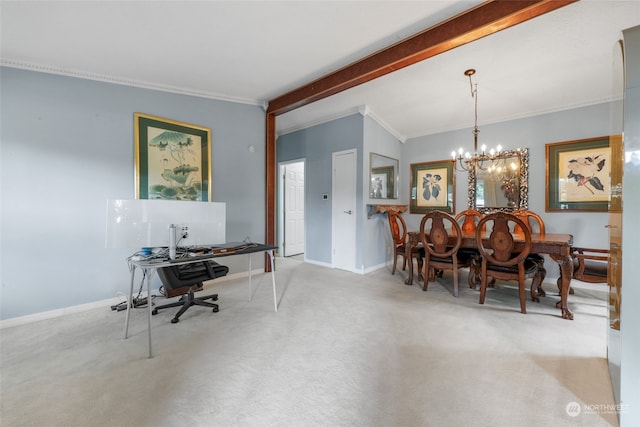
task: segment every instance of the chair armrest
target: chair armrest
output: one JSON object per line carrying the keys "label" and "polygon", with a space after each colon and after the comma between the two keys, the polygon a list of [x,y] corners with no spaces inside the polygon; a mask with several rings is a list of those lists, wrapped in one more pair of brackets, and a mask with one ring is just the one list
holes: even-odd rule
{"label": "chair armrest", "polygon": [[602,277],[606,278],[607,274],[609,257],[609,250],[605,249],[573,247],[572,250],[572,257],[577,264],[574,269],[573,277],[579,280],[583,280],[589,282],[600,281]]}
{"label": "chair armrest", "polygon": [[[605,249],[586,248],[574,247],[572,250],[572,257],[579,259],[585,259],[601,261],[609,261],[609,250]],[[599,254],[607,254],[605,255],[597,255]]]}

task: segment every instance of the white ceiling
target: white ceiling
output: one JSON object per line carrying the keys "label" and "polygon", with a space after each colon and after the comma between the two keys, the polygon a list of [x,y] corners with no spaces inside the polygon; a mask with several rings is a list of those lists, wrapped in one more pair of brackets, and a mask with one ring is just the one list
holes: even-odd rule
{"label": "white ceiling", "polygon": [[[479,4],[481,1],[166,1],[0,1],[1,53],[2,65],[266,106],[267,101]],[[465,68],[478,69],[473,82],[478,84],[478,125],[588,105],[622,98],[613,88],[613,55],[622,30],[640,24],[640,1],[583,0],[519,25],[283,115],[276,120],[279,135],[359,111],[366,111],[400,139],[473,126],[473,101]]]}

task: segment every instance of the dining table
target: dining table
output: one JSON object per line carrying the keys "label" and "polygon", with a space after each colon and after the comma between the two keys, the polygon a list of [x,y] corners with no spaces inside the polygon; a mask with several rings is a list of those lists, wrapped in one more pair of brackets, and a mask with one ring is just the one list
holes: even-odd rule
{"label": "dining table", "polygon": [[[563,319],[573,320],[573,314],[568,307],[568,298],[573,270],[573,261],[571,255],[571,248],[573,244],[573,236],[569,234],[550,233],[538,234],[532,233],[531,238],[532,244],[531,249],[531,253],[546,254],[558,264],[561,272],[560,300],[556,305],[561,311]],[[408,242],[405,247],[406,259],[413,260],[410,256],[412,249],[421,244],[422,240],[419,231],[408,231]],[[475,233],[471,234],[463,233],[462,238],[461,248],[477,249],[478,247]],[[404,281],[408,285],[413,285],[413,262],[409,262],[408,278]],[[516,238],[514,250],[518,251],[518,246],[525,243]],[[456,236],[452,234],[448,237],[453,245],[455,242]],[[538,289],[539,295],[544,296],[544,290]],[[489,240],[489,234],[487,234],[485,239]]]}

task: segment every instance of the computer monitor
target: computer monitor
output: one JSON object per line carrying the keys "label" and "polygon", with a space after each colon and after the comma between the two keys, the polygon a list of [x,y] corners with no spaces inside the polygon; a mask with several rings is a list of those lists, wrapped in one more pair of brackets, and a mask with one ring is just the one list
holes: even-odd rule
{"label": "computer monitor", "polygon": [[139,199],[131,200],[121,199],[109,199],[107,203],[106,238],[106,248],[127,248],[138,249],[170,246],[170,226],[174,224],[176,232],[176,243],[178,247],[188,247],[224,243],[226,227],[226,203],[218,202],[186,201],[149,200]]}

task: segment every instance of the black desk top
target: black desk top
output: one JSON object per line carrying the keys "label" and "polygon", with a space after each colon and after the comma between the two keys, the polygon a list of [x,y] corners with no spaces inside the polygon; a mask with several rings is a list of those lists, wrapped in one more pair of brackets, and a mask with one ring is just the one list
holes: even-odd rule
{"label": "black desk top", "polygon": [[207,245],[199,245],[195,247],[177,247],[176,259],[170,259],[165,255],[163,256],[153,255],[136,259],[134,258],[129,259],[129,262],[141,268],[158,268],[171,265],[192,263],[220,257],[271,251],[277,249],[277,246],[258,243],[232,242],[231,243]]}
{"label": "black desk top", "polygon": [[169,260],[170,263],[174,263],[187,261],[195,261],[227,256],[243,254],[248,254],[258,252],[263,252],[277,249],[277,246],[258,243],[233,242],[220,245],[201,245],[195,248],[189,248],[186,253],[181,254],[182,256],[177,257],[173,260]]}

